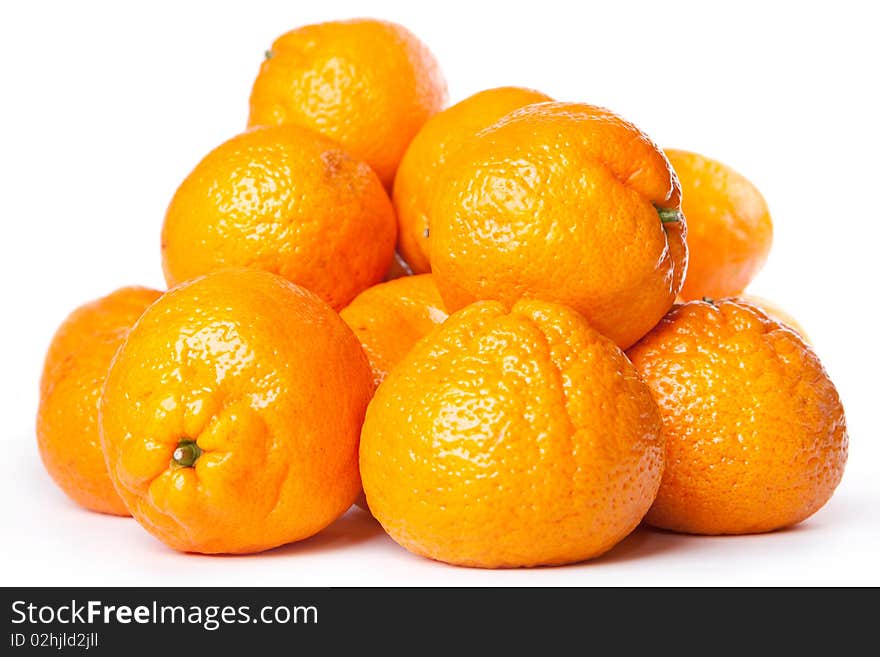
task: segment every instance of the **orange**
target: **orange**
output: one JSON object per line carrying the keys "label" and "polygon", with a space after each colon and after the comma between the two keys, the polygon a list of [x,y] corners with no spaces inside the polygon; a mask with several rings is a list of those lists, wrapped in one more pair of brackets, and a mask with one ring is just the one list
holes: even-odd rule
{"label": "orange", "polygon": [[684,278],[687,256],[685,221],[679,209],[679,185],[664,154],[636,127],[607,110],[585,104],[553,102],[536,104],[514,111],[464,144],[447,162],[446,172],[431,198],[430,260],[440,294],[450,312],[478,299],[495,299],[509,305],[520,298],[539,298],[568,305],[585,315],[593,327],[625,348],[645,334],[669,310]]}
{"label": "orange", "polygon": [[692,302],[676,307],[627,354],[655,396],[662,416],[666,446],[666,467],[658,496],[646,519],[649,524],[670,530],[700,534],[737,534],[769,531],[799,523],[826,504],[843,475],[848,443],[844,411],[834,386],[812,349],[794,332],[748,303],[732,299],[713,302]]}
{"label": "orange", "polygon": [[448,156],[479,131],[491,125],[512,111],[526,105],[553,100],[549,96],[534,90],[517,87],[500,87],[479,92],[430,118],[411,142],[400,164],[394,181],[393,200],[399,223],[398,242],[400,252],[416,274],[431,271],[428,256],[429,223],[428,214],[428,198],[444,168]]}
{"label": "orange", "polygon": [[111,480],[135,518],[155,536],[176,550],[206,553],[251,553],[301,539],[320,531],[350,507],[360,490],[357,457],[359,432],[373,385],[369,363],[354,334],[331,308],[313,294],[274,274],[254,269],[229,269],[201,277],[172,289],[148,309],[133,328],[109,369],[101,404],[102,439]]}
{"label": "orange", "polygon": [[660,417],[647,387],[641,382],[624,354],[610,341],[593,330],[579,313],[558,304],[522,299],[508,311],[500,302],[478,302],[452,315],[443,326],[420,341],[387,377],[370,403],[361,436],[360,467],[369,509],[395,541],[414,553],[454,564],[482,567],[512,567],[565,564],[603,554],[635,528],[653,501],[661,476],[663,454]]}
{"label": "orange", "polygon": [[36,432],[40,454],[46,469],[58,486],[77,504],[94,511],[123,516],[128,515],[127,509],[115,491],[108,475],[101,448],[98,424],[98,403],[101,391],[112,357],[139,316],[162,293],[142,287],[124,287],[107,296],[80,307],[68,316],[55,333],[47,353],[41,380]]}
{"label": "orange", "polygon": [[353,158],[328,139],[300,126],[282,126],[252,130],[229,140],[208,154],[181,184],[168,207],[162,232],[163,267],[169,286],[215,270],[233,266],[248,266],[270,271],[308,288],[337,309],[348,303],[358,292],[380,281],[391,264],[396,236],[396,221],[389,198],[370,167]]}
{"label": "orange", "polygon": [[360,294],[339,314],[358,337],[370,361],[376,385],[382,382],[390,371],[408,352],[416,342],[446,320],[447,315],[431,274],[424,274],[400,278],[371,287]]}
{"label": "orange", "polygon": [[686,300],[699,299],[703,297],[720,298],[739,295],[752,280],[766,261],[772,243],[773,227],[767,205],[762,195],[750,181],[726,165],[702,155],[668,148],[666,154],[680,179],[683,199],[682,208],[688,222],[689,267],[681,294]]}
{"label": "orange", "polygon": [[424,122],[444,106],[447,96],[446,84],[437,62],[426,46],[406,28],[390,22],[371,19],[325,22],[301,27],[278,37],[267,52],[251,92],[249,126],[294,123],[310,127],[335,140],[355,156],[368,162],[376,171],[385,186],[390,188],[398,165],[407,146]]}

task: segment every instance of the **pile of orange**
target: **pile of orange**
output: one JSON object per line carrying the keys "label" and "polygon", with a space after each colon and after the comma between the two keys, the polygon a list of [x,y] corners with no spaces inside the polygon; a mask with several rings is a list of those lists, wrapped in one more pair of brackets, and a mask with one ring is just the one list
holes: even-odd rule
{"label": "pile of orange", "polygon": [[641,523],[694,535],[767,532],[802,522],[826,503],[841,480],[847,456],[846,420],[838,394],[800,328],[781,311],[743,292],[767,259],[773,232],[766,201],[751,182],[724,164],[696,153],[661,149],[635,125],[604,108],[515,87],[490,88],[447,108],[445,80],[431,51],[404,27],[381,20],[355,20],[308,26],[284,34],[268,49],[251,92],[249,127],[208,154],[181,184],[168,206],[160,240],[167,292],[128,287],[77,309],[58,330],[46,356],[36,428],[46,470],[74,501],[93,511],[131,516],[172,549],[204,553],[250,553],[302,539],[322,530],[359,500],[397,543],[415,553],[449,563],[482,567],[558,565],[595,557],[610,549]]}

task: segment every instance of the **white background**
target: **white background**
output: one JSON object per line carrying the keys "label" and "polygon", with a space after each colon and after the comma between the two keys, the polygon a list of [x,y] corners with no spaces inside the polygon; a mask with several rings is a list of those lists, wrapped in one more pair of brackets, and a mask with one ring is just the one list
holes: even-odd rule
{"label": "white background", "polygon": [[[878,41],[869,3],[534,2],[261,2],[87,3],[3,2],[0,6],[0,266],[4,286],[0,326],[0,523],[0,584],[637,584],[880,584],[880,489],[877,414],[877,354],[878,173]],[[766,536],[696,539],[640,529],[605,558],[570,568],[490,572],[449,567],[412,556],[391,542],[365,514],[355,511],[315,538],[259,556],[230,558],[175,555],[129,520],[94,515],[77,509],[55,488],[39,464],[33,429],[39,374],[45,349],[57,324],[80,303],[132,283],[162,287],[158,236],[165,207],[179,182],[207,151],[244,128],[248,94],[263,53],[278,34],[304,23],[366,15],[392,19],[407,25],[430,45],[445,70],[453,102],[487,87],[509,84],[535,87],[557,98],[606,105],[638,124],[661,145],[698,150],[740,169],[764,191],[775,220],[775,242],[768,265],[750,289],[783,305],[804,324],[845,402],[852,447],[845,479],[828,506],[799,528]]]}

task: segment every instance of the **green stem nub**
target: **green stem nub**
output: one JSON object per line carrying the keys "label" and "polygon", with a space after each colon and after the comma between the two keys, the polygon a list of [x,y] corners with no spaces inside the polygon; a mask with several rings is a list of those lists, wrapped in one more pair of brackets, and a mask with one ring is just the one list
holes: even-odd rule
{"label": "green stem nub", "polygon": [[274,55],[274,52],[271,50],[266,50],[264,53],[264,58],[267,60],[271,59]]}
{"label": "green stem nub", "polygon": [[677,223],[681,221],[683,217],[682,213],[680,210],[672,208],[656,208],[662,224],[671,223]]}
{"label": "green stem nub", "polygon": [[194,440],[186,438],[180,440],[177,447],[172,454],[172,459],[175,464],[180,467],[192,467],[203,452]]}

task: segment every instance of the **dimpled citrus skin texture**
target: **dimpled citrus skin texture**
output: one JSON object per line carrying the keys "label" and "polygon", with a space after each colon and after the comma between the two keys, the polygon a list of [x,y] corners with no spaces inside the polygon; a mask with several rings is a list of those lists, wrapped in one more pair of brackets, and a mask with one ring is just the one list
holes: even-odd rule
{"label": "dimpled citrus skin texture", "polygon": [[311,290],[335,308],[341,308],[360,291],[381,280],[391,264],[396,236],[396,221],[390,200],[370,166],[349,156],[333,142],[305,128],[292,125],[251,130],[228,141],[209,153],[182,183],[168,207],[162,232],[163,265],[168,286],[229,266],[252,266],[275,273]]}
{"label": "dimpled citrus skin texture", "polygon": [[382,382],[394,366],[405,356],[415,343],[445,321],[448,317],[431,274],[425,274],[400,278],[371,287],[360,294],[339,314],[358,337],[370,361],[376,385]]}
{"label": "dimpled citrus skin texture", "polygon": [[774,302],[759,296],[750,294],[741,294],[737,298],[742,301],[754,306],[758,308],[766,314],[772,319],[797,332],[800,336],[807,344],[812,344],[809,336],[803,327],[791,314]]}
{"label": "dimpled citrus skin texture", "polygon": [[426,46],[406,28],[390,22],[370,19],[360,19],[308,25],[286,33],[275,41],[262,64],[251,93],[249,126],[294,123],[310,127],[334,139],[355,156],[367,161],[376,171],[385,186],[390,189],[399,162],[408,144],[428,118],[443,108],[447,98],[446,84],[437,62]]}
{"label": "dimpled citrus skin texture", "polygon": [[[766,314],[772,319],[782,324],[798,333],[804,340],[807,344],[811,344],[810,338],[799,322],[789,313],[774,302],[756,295],[743,293],[731,298],[747,303],[756,307]],[[676,299],[675,303],[680,305],[688,302],[679,295]],[[712,298],[706,297],[706,301]]]}
{"label": "dimpled citrus skin texture", "polygon": [[635,528],[654,499],[662,472],[661,424],[655,402],[620,349],[593,330],[576,311],[551,303],[523,299],[508,312],[500,302],[478,302],[452,315],[443,326],[418,343],[380,386],[369,407],[361,436],[360,465],[368,507],[394,540],[412,552],[449,563],[477,567],[513,567],[564,564],[594,557],[608,550]]}
{"label": "dimpled citrus skin texture", "polygon": [[36,432],[40,454],[47,471],[62,490],[78,504],[93,511],[125,516],[129,514],[108,476],[101,447],[98,423],[98,401],[111,360],[131,327],[146,308],[162,294],[157,291],[141,287],[126,287],[80,307],[68,316],[55,333],[46,356],[41,380]]}
{"label": "dimpled citrus skin texture", "polygon": [[733,296],[742,292],[764,265],[772,244],[773,226],[766,202],[754,185],[741,175],[726,165],[701,155],[667,148],[666,153],[680,180],[683,199],[682,208],[688,220],[689,267],[681,295],[686,300],[700,299],[705,296],[716,298]]}
{"label": "dimpled citrus skin texture", "polygon": [[666,465],[660,490],[646,521],[660,528],[699,534],[737,534],[769,531],[801,522],[827,503],[842,476],[847,456],[848,439],[843,408],[836,390],[815,354],[795,332],[774,321],[757,308],[738,300],[724,300],[713,303],[695,302],[677,306],[642,340],[627,353],[656,398],[663,419],[666,444]]}
{"label": "dimpled citrus skin texture", "polygon": [[[270,273],[257,270],[233,269],[206,275],[170,290],[140,318],[114,360],[106,382],[101,403],[102,439],[110,475],[133,516],[155,536],[176,550],[206,553],[250,553],[309,537],[329,524],[351,506],[360,490],[357,457],[359,431],[373,386],[368,360],[353,333],[330,307],[308,291]],[[175,464],[172,457],[182,438],[194,440],[203,452],[191,468]]]}
{"label": "dimpled citrus skin texture", "polygon": [[475,134],[514,110],[530,104],[551,101],[550,97],[538,91],[517,87],[500,87],[479,92],[437,114],[428,120],[412,141],[402,159],[395,178],[392,198],[398,219],[398,249],[416,274],[430,271],[428,242],[429,238],[428,199],[438,177],[442,175],[447,157]]}
{"label": "dimpled citrus skin texture", "polygon": [[509,304],[519,298],[537,298],[563,303],[584,314],[594,328],[625,348],[645,334],[670,308],[683,280],[687,259],[685,220],[662,224],[656,205],[673,213],[679,206],[679,185],[665,156],[642,132],[613,113],[594,106],[572,103],[539,103],[512,112],[461,147],[447,162],[447,171],[431,198],[429,250],[432,270],[447,308],[453,311],[477,299],[494,299]]}

